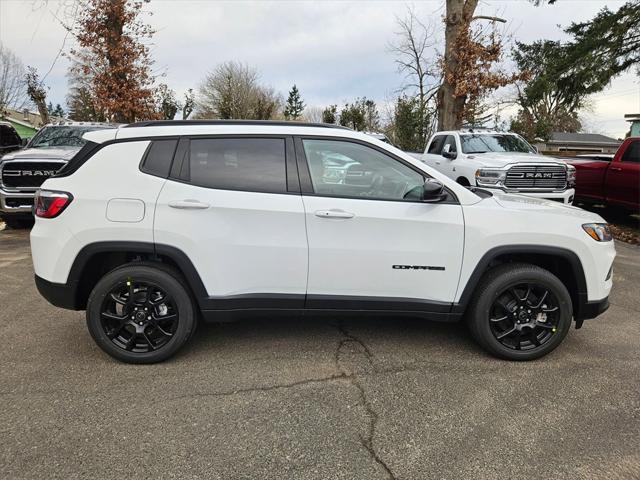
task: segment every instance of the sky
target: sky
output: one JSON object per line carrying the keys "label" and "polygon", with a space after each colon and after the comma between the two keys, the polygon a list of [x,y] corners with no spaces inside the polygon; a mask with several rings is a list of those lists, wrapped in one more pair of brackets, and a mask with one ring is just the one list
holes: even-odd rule
{"label": "sky", "polygon": [[[433,26],[435,45],[431,51],[434,58],[441,52],[443,42],[442,19],[444,1],[271,1],[153,0],[145,9],[145,18],[157,32],[150,44],[155,73],[162,76],[162,81],[181,94],[189,88],[197,88],[207,73],[220,63],[231,60],[245,63],[259,70],[261,81],[286,95],[293,83],[297,85],[307,105],[321,107],[331,104],[339,104],[364,96],[374,99],[382,105],[392,99],[403,85],[403,76],[397,70],[389,45],[397,37],[396,17],[403,17],[411,6],[424,23]],[[50,102],[66,104],[68,60],[61,54],[73,46],[73,40],[60,23],[74,11],[75,0],[0,0],[0,42],[21,58],[24,64],[34,66],[44,75]],[[567,38],[561,28],[571,22],[588,20],[606,5],[612,9],[618,8],[624,1],[560,0],[555,4],[536,7],[526,0],[481,1],[475,14],[496,15],[508,21],[502,28],[510,39],[528,43],[543,38],[556,40]],[[620,138],[629,130],[623,114],[640,112],[640,81],[634,70],[617,77],[606,90],[590,98],[590,110],[582,114],[584,130]],[[495,94],[502,99],[510,96],[510,89],[502,89]],[[516,110],[506,109],[501,113],[506,120]]]}

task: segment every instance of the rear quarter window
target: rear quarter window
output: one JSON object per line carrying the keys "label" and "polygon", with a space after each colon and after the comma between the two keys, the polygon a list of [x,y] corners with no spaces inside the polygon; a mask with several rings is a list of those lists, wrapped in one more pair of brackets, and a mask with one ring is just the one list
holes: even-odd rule
{"label": "rear quarter window", "polygon": [[176,148],[178,143],[177,139],[170,139],[166,140],[156,140],[152,141],[146,153],[142,163],[141,170],[146,173],[164,178],[168,177]]}

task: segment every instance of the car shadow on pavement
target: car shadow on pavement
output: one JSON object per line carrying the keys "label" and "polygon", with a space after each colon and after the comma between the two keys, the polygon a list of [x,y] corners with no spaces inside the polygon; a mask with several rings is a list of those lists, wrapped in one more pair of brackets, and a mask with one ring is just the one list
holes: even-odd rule
{"label": "car shadow on pavement", "polygon": [[462,323],[443,323],[408,317],[386,317],[370,316],[365,318],[313,316],[314,317],[284,318],[269,317],[221,323],[204,323],[200,325],[191,342],[186,345],[179,356],[183,358],[205,356],[215,351],[228,350],[232,353],[239,351],[294,356],[299,353],[318,351],[332,351],[339,342],[347,336],[360,342],[375,354],[379,351],[388,353],[401,352],[405,355],[428,355],[437,352],[440,357],[445,351],[449,355],[457,355],[461,353],[485,356],[484,352],[476,346]]}

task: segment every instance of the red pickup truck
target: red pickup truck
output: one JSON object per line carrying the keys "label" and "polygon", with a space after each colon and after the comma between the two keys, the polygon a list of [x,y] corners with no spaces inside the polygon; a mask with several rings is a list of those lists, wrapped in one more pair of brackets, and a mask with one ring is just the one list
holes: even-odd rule
{"label": "red pickup truck", "polygon": [[635,213],[640,212],[640,137],[632,137],[626,139],[619,148],[612,160],[593,158],[562,158],[568,163],[576,167],[576,200],[591,203],[603,203],[607,205],[622,207]]}

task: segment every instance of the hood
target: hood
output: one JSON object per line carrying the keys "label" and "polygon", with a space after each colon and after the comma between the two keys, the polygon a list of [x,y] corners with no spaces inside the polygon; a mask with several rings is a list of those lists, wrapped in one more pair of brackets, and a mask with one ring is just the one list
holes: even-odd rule
{"label": "hood", "polygon": [[495,192],[493,197],[500,206],[507,209],[522,211],[523,213],[530,212],[542,212],[551,214],[564,215],[568,216],[574,219],[580,219],[584,221],[583,223],[607,223],[601,216],[574,206],[567,205],[554,201],[514,194],[499,192]]}
{"label": "hood", "polygon": [[42,148],[29,148],[16,151],[7,154],[2,157],[2,161],[17,160],[56,160],[69,161],[80,149],[80,147],[44,147]]}
{"label": "hood", "polygon": [[515,152],[488,152],[480,154],[467,154],[467,158],[475,160],[478,163],[485,167],[494,167],[499,168],[516,163],[566,163],[562,160],[557,158],[540,155]]}
{"label": "hood", "polygon": [[580,159],[576,158],[566,158],[565,162],[572,165],[579,165],[598,164],[611,163],[611,160],[592,159],[584,158]]}

